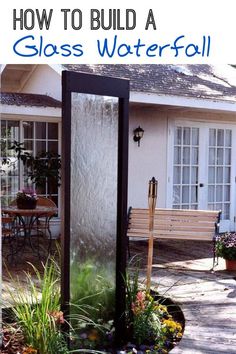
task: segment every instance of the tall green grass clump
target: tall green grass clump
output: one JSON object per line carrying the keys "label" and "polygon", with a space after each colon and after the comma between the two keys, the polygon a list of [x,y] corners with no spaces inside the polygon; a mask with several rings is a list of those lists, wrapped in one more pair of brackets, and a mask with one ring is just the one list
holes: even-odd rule
{"label": "tall green grass clump", "polygon": [[[115,305],[115,277],[113,265],[109,264],[104,265],[94,259],[88,259],[82,262],[73,262],[71,266],[71,295],[70,318],[71,325],[74,330],[73,335],[72,346],[74,349],[83,348],[85,353],[89,349],[91,353],[99,349],[104,348],[112,342],[114,328],[113,324]],[[80,320],[84,317],[86,318],[82,321]]]}
{"label": "tall green grass clump", "polygon": [[12,309],[17,323],[20,327],[24,337],[25,345],[30,348],[34,349],[38,354],[65,354],[69,352],[66,346],[65,340],[60,328],[64,321],[63,314],[60,310],[60,270],[58,265],[54,260],[50,259],[43,265],[43,270],[41,273],[32,263],[32,273],[26,272],[26,282],[23,287],[19,280],[15,280],[11,277],[17,290],[9,290],[11,301],[13,305]]}
{"label": "tall green grass clump", "polygon": [[[75,261],[71,267],[71,300],[72,304],[77,305],[81,306],[82,312],[86,311],[87,315],[94,321],[102,320],[106,322],[107,321],[114,317],[115,297],[115,276],[109,266],[101,265],[91,259],[79,264]],[[78,311],[78,307],[76,306],[74,310],[72,305],[71,311]]]}

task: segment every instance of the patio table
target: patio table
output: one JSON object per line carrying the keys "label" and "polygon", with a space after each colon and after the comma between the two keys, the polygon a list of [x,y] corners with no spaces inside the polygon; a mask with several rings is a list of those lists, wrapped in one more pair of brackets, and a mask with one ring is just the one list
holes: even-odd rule
{"label": "patio table", "polygon": [[16,233],[17,239],[17,243],[20,239],[20,235],[23,231],[23,241],[22,245],[19,249],[17,244],[17,247],[15,253],[16,254],[21,250],[25,248],[27,241],[33,253],[36,252],[40,259],[39,247],[38,243],[38,247],[34,247],[31,242],[32,232],[36,230],[39,231],[41,226],[37,226],[40,218],[44,218],[44,229],[48,232],[49,236],[49,240],[48,253],[50,253],[51,247],[51,232],[49,226],[49,222],[53,216],[57,215],[58,209],[53,207],[38,206],[34,209],[20,209],[15,206],[2,207],[2,212],[17,219],[19,222]]}

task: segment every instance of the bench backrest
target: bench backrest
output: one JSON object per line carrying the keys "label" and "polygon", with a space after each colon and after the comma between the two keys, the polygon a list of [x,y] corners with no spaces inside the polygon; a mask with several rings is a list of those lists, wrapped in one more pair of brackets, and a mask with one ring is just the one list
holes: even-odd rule
{"label": "bench backrest", "polygon": [[[195,240],[212,240],[217,232],[217,228],[220,218],[220,211],[191,210],[175,209],[163,209],[159,208],[155,210],[154,225],[154,233],[153,231],[154,238],[180,239]],[[130,208],[128,218],[128,224],[127,237],[149,237],[149,213],[148,209]]]}

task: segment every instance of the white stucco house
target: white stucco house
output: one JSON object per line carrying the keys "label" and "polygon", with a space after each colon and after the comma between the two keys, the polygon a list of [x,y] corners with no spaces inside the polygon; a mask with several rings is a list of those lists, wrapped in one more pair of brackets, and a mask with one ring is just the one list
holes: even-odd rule
{"label": "white stucco house", "polygon": [[[206,209],[222,210],[221,230],[236,230],[236,69],[229,65],[214,66],[210,65],[54,65],[2,65],[1,70],[1,87],[2,137],[9,141],[15,139],[25,143],[27,149],[36,153],[43,149],[53,150],[60,153],[61,137],[61,70],[72,70],[109,76],[129,78],[131,83],[130,106],[129,171],[129,205],[137,207],[147,207],[148,180],[154,175],[158,181],[158,207]],[[23,171],[20,166],[16,172],[2,177],[1,194],[6,203],[24,183]],[[133,139],[133,130],[139,126],[145,131],[139,146]],[[61,206],[56,190],[52,198]],[[43,192],[47,196],[47,186]]]}

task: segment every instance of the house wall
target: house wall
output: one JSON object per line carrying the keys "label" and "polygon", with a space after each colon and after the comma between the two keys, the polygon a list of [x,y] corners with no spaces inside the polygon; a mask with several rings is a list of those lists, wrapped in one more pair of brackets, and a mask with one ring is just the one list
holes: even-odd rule
{"label": "house wall", "polygon": [[[139,207],[147,207],[148,182],[153,176],[157,179],[159,184],[158,193],[158,207],[167,207],[167,192],[168,170],[167,166],[168,150],[168,122],[174,119],[181,119],[210,122],[223,122],[236,123],[236,113],[225,113],[206,110],[186,109],[177,107],[173,107],[153,105],[137,104],[131,103],[130,112],[129,149],[129,173],[128,196],[128,205]],[[57,99],[61,100],[61,76],[48,65],[38,65],[34,71],[30,79],[24,87],[23,92],[40,93],[49,95]],[[133,130],[140,125],[144,130],[144,136],[140,144],[140,148],[133,140]]]}
{"label": "house wall", "polygon": [[[167,152],[167,114],[156,110],[139,107],[131,107],[130,112],[129,146],[129,169],[128,200],[128,205],[135,207],[147,207],[148,203],[148,181],[154,176],[158,181],[158,206],[165,206],[166,194]],[[138,145],[133,139],[133,130],[140,125],[144,130],[144,135],[140,142],[140,148]]]}
{"label": "house wall", "polygon": [[[129,169],[128,200],[128,205],[135,207],[148,207],[148,181],[154,176],[158,181],[158,196],[157,207],[167,207],[167,197],[168,165],[168,131],[169,123],[176,119],[181,120],[210,123],[220,123],[236,125],[236,113],[228,113],[178,109],[170,109],[156,106],[144,108],[146,106],[131,106],[130,111],[129,146]],[[133,130],[140,125],[144,130],[144,135],[139,148],[137,143],[133,141]]]}
{"label": "house wall", "polygon": [[182,108],[184,109],[176,109],[176,111],[173,110],[170,112],[168,114],[169,119],[176,119],[191,120],[197,122],[197,121],[201,122],[212,123],[216,122],[217,123],[223,123],[236,124],[236,113],[234,112],[222,112],[216,111],[202,110],[186,109]]}
{"label": "house wall", "polygon": [[31,75],[30,80],[28,80],[21,91],[21,92],[26,93],[45,94],[54,98],[58,100],[61,100],[61,76],[54,70],[49,66],[47,65],[38,65]]}

